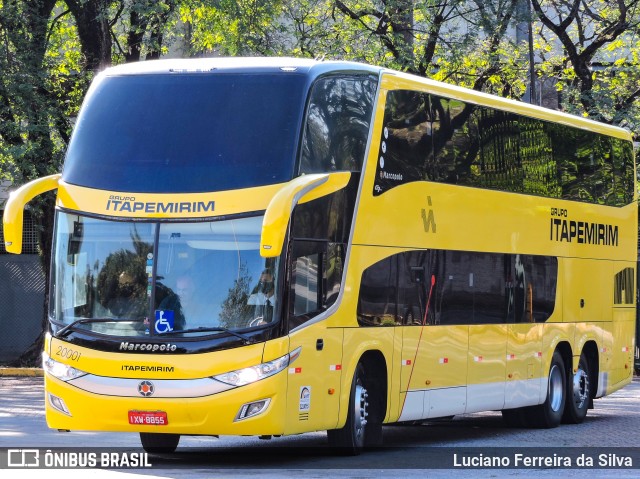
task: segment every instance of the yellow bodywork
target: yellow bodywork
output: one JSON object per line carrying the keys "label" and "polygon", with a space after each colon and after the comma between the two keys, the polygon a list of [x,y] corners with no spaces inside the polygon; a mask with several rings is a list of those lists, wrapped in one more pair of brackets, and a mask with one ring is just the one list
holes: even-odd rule
{"label": "yellow bodywork", "polygon": [[43,193],[57,188],[61,174],[55,174],[32,181],[22,186],[11,193],[5,205],[3,219],[3,231],[5,242],[5,248],[9,253],[20,254],[22,250],[23,214],[25,205],[33,198]]}
{"label": "yellow bodywork", "polygon": [[[132,397],[119,397],[88,392],[46,374],[45,378],[46,394],[62,398],[69,407],[70,416],[51,407],[50,401],[46,400],[46,413],[48,425],[56,429],[119,431],[141,431],[189,434],[255,434],[256,429],[265,434],[281,434],[285,433],[284,414],[286,406],[287,370],[276,375],[255,383],[220,393],[215,396],[171,398],[142,397],[133,386],[131,390]],[[152,382],[164,379],[188,382],[194,379],[204,378],[262,363],[264,349],[274,347],[273,344],[259,344],[237,349],[204,354],[184,355],[109,354],[72,345],[48,335],[44,350],[56,360],[97,376],[115,378],[143,378]],[[169,423],[165,426],[136,426],[128,424],[128,412],[133,410],[142,411],[163,411],[167,413]],[[234,422],[242,404],[261,399],[271,399],[265,415]],[[137,367],[150,365],[174,368],[170,372],[159,372],[131,373],[123,370],[123,366]],[[69,349],[74,352],[75,361],[67,359]]]}
{"label": "yellow bodywork", "polygon": [[338,172],[330,174],[320,174],[304,175],[294,179],[276,193],[267,208],[264,217],[262,235],[260,243],[260,252],[263,257],[276,257],[281,254],[291,214],[297,203],[304,203],[340,190],[346,186],[351,175],[347,172]]}

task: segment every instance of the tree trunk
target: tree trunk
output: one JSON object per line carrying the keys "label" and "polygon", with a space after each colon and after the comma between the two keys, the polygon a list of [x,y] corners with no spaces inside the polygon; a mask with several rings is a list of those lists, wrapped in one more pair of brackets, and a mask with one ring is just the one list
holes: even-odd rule
{"label": "tree trunk", "polygon": [[75,19],[81,44],[81,52],[84,59],[84,69],[87,71],[99,71],[111,65],[111,59],[112,47],[111,34],[108,16],[108,7],[110,2],[107,0],[66,0],[66,3]]}

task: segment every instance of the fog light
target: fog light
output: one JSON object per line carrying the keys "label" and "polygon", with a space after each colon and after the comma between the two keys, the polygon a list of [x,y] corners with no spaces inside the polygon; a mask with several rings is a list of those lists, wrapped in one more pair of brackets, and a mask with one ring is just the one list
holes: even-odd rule
{"label": "fog light", "polygon": [[255,402],[244,404],[241,408],[235,420],[236,421],[242,420],[251,417],[255,416],[263,412],[268,406],[270,402],[270,399],[263,399]]}
{"label": "fog light", "polygon": [[67,415],[71,416],[70,412],[66,405],[62,399],[50,393],[48,395],[50,405],[55,409]]}

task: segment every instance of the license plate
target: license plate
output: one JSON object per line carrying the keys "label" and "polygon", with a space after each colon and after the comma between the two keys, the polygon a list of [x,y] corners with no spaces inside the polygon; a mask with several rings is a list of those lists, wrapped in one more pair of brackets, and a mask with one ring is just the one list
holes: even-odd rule
{"label": "license plate", "polygon": [[129,424],[136,425],[146,425],[163,426],[168,424],[168,417],[166,412],[162,411],[129,411],[128,414]]}

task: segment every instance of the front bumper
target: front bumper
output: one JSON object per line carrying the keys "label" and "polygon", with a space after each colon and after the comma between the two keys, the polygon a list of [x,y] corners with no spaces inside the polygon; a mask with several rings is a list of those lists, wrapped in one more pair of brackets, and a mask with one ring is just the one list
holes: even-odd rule
{"label": "front bumper", "polygon": [[[203,379],[172,381],[179,382],[185,392],[183,398],[175,392],[180,390],[173,387],[171,397],[156,397],[167,393],[167,389],[161,380],[102,378],[114,387],[121,382],[120,388],[104,389],[101,394],[85,390],[72,384],[58,379],[45,373],[46,415],[47,424],[50,428],[66,430],[85,430],[131,432],[151,432],[193,435],[280,435],[284,433],[285,425],[287,370],[251,384],[220,391],[202,387]],[[129,424],[129,411],[163,411],[167,413],[167,425],[151,425]],[[265,399],[269,400],[268,406],[259,414],[242,420],[236,420],[243,405]],[[53,406],[49,395],[64,401],[68,414]],[[145,397],[149,390],[148,386],[142,386],[138,393],[137,386],[144,382],[158,383],[152,394]],[[117,393],[128,387],[131,392],[126,398]],[[198,396],[198,391],[206,395]]]}

